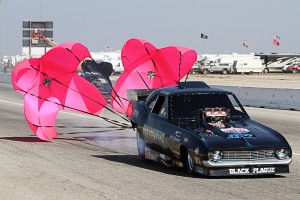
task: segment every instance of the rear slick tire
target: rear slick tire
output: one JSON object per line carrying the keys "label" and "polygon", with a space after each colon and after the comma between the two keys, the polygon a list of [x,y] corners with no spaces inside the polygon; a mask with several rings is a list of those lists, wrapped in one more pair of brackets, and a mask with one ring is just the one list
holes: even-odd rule
{"label": "rear slick tire", "polygon": [[140,158],[145,159],[145,151],[146,143],[143,138],[142,138],[140,133],[137,131],[136,134],[137,142],[137,146],[138,154]]}

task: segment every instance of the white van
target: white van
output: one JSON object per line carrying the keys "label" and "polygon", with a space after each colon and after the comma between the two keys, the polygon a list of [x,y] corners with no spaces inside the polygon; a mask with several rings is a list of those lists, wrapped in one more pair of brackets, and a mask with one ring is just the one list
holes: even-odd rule
{"label": "white van", "polygon": [[242,58],[238,59],[233,62],[233,69],[234,73],[262,73],[264,69],[261,59],[257,56],[253,57],[247,58]]}

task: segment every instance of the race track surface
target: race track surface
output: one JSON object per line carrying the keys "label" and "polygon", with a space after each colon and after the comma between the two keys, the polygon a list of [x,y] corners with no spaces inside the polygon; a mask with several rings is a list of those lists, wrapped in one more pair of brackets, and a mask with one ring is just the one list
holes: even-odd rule
{"label": "race track surface", "polygon": [[[23,96],[14,91],[10,85],[0,84],[0,195],[0,199],[108,199],[253,199],[300,199],[300,112],[294,111],[253,108],[245,107],[252,118],[279,131],[287,138],[293,149],[293,161],[290,167],[292,173],[283,175],[248,177],[223,177],[207,178],[200,176],[191,177],[182,168],[168,168],[158,163],[141,161],[137,155],[135,133],[132,129],[121,129],[114,125],[106,122],[99,118],[72,112],[61,112],[58,117],[56,125],[60,135],[50,142],[41,141],[30,131],[23,114]],[[107,111],[100,115],[116,119],[115,115]]]}

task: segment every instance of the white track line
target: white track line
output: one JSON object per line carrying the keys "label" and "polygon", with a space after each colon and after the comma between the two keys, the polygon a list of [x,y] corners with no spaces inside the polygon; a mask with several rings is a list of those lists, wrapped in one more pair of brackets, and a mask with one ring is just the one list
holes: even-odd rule
{"label": "white track line", "polygon": [[3,100],[0,100],[0,102],[11,104],[21,106],[23,106],[23,104],[19,103],[12,102]]}
{"label": "white track line", "polygon": [[[86,118],[95,119],[100,119],[95,116],[88,116],[80,114],[65,112],[67,111],[61,111],[61,113],[75,116]],[[0,102],[5,103],[11,104],[19,106],[23,106],[23,104],[19,103],[12,102],[3,100],[0,99]]]}

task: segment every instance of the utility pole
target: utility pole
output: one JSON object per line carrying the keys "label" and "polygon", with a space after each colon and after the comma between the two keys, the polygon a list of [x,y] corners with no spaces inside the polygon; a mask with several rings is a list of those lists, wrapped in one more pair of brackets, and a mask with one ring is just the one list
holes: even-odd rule
{"label": "utility pole", "polygon": [[1,30],[2,26],[1,28],[2,22],[1,17],[2,13],[1,8],[1,0],[0,1],[0,70],[2,70],[2,54],[1,49],[2,51],[2,45],[1,34],[2,28]]}
{"label": "utility pole", "polygon": [[[43,0],[41,0],[41,22],[43,18]],[[0,0],[0,1],[1,1],[2,0]]]}

